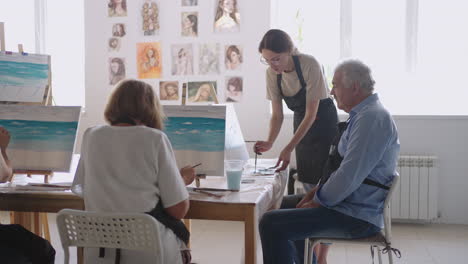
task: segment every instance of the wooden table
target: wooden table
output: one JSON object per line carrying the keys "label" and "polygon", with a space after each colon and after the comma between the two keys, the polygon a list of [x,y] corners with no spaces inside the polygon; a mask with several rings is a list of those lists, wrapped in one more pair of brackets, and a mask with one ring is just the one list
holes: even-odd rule
{"label": "wooden table", "polygon": [[[263,213],[272,208],[278,207],[287,182],[287,173],[285,171],[273,177],[263,177],[258,179],[256,184],[252,184],[242,185],[240,192],[231,192],[222,198],[216,198],[191,193],[190,198],[190,209],[186,216],[187,219],[219,220],[238,221],[244,222],[245,234],[245,264],[256,264],[256,228],[258,224],[258,219]],[[68,191],[35,192],[23,191],[17,191],[11,192],[2,190],[0,193],[0,211],[7,211],[34,212],[41,212],[56,213],[62,209],[67,208],[81,210],[85,209],[83,199]],[[202,181],[202,187],[210,182],[210,178]],[[78,252],[78,260],[81,261],[82,254]],[[224,178],[218,177],[223,182]]]}

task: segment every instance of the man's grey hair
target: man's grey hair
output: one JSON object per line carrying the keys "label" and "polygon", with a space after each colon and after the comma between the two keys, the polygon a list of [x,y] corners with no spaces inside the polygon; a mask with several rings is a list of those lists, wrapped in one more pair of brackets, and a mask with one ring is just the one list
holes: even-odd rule
{"label": "man's grey hair", "polygon": [[343,73],[343,77],[344,85],[348,88],[354,82],[358,82],[359,86],[364,92],[371,93],[373,92],[375,82],[371,74],[371,70],[369,67],[359,60],[353,59],[349,59],[340,63],[335,69],[335,73],[339,71]]}

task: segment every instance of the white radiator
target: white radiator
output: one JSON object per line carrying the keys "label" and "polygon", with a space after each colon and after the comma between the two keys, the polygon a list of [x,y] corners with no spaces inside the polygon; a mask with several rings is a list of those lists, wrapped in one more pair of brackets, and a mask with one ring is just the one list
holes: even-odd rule
{"label": "white radiator", "polygon": [[391,209],[392,219],[401,219],[427,221],[437,218],[438,210],[437,194],[438,180],[438,174],[436,164],[437,157],[433,156],[419,156],[408,155],[404,156],[400,156],[397,168],[401,177],[399,183],[394,192],[391,203]]}

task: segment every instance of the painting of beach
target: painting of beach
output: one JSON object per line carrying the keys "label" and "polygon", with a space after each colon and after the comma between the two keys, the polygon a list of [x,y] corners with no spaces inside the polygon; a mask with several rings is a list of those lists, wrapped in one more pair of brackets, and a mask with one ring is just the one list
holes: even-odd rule
{"label": "painting of beach", "polygon": [[221,176],[224,174],[224,159],[226,123],[226,107],[221,105],[178,106],[172,105],[164,105],[164,111],[167,117],[164,131],[168,137],[174,150],[177,163],[179,167],[201,163],[203,164],[197,168],[197,173],[203,173],[208,175]]}
{"label": "painting of beach", "polygon": [[80,112],[81,107],[36,106],[18,105],[0,105],[0,126],[4,127],[10,132],[11,138],[10,143],[7,149],[7,153],[15,169],[30,170],[50,170],[60,172],[64,172],[69,171],[71,161],[74,148]]}
{"label": "painting of beach", "polygon": [[8,53],[0,52],[0,102],[19,102],[42,103],[50,81],[50,56],[46,55],[13,53]]}

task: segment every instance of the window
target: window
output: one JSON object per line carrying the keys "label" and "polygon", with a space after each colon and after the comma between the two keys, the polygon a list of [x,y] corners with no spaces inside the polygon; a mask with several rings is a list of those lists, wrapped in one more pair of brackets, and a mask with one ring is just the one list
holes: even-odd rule
{"label": "window", "polygon": [[52,79],[52,84],[54,100],[57,105],[79,105],[84,106],[85,102],[84,71],[84,1],[47,0],[46,8],[47,12],[45,27],[45,53],[51,55]]}
{"label": "window", "polygon": [[465,13],[468,8],[468,2],[453,0],[446,1],[428,0],[395,0],[391,1],[357,0],[326,1],[294,0],[285,1],[277,0],[272,3],[272,27],[281,28],[293,36],[301,51],[315,56],[326,67],[327,79],[331,80],[335,65],[342,59],[349,57],[358,58],[371,67],[376,83],[376,91],[385,105],[394,115],[468,115],[468,108],[464,107],[464,98],[468,98],[468,89],[462,84],[455,83],[465,72],[464,62],[468,61],[468,36],[461,30],[468,25],[468,17]]}
{"label": "window", "polygon": [[5,38],[6,50],[18,51],[17,45],[22,43],[25,52],[45,54],[51,55],[52,96],[56,105],[84,105],[84,1],[44,0],[26,1],[20,1],[0,0],[0,21],[5,23]]}

